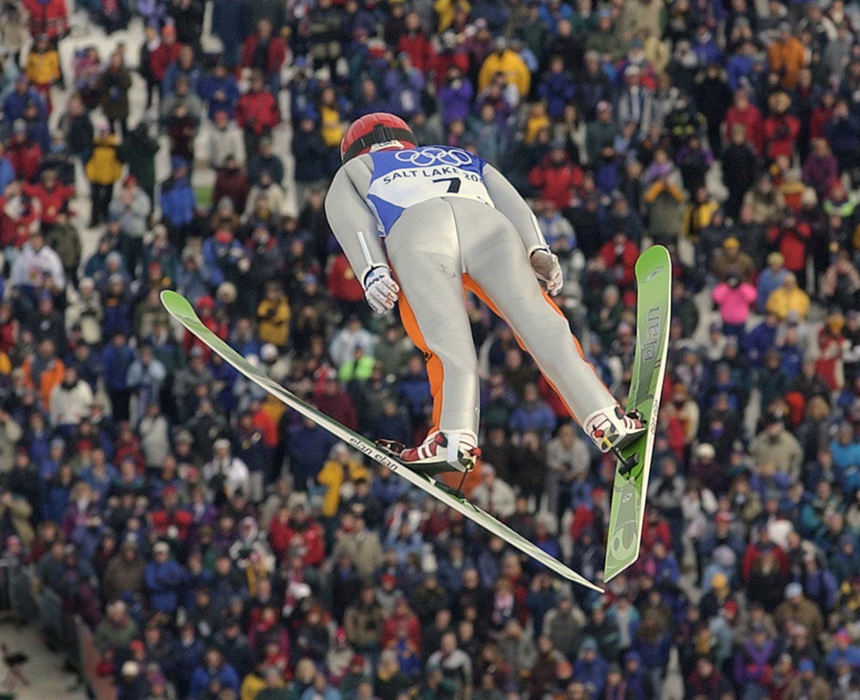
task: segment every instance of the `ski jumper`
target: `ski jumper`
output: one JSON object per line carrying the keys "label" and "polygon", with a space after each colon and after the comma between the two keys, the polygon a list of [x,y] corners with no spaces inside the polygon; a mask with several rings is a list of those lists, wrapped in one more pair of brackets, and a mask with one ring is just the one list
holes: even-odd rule
{"label": "ski jumper", "polygon": [[[464,288],[473,291],[508,324],[580,423],[594,412],[617,403],[583,356],[564,316],[541,287],[529,262],[530,253],[547,246],[532,211],[505,177],[480,158],[459,148],[428,146],[413,149],[368,153],[347,161],[336,174],[325,200],[329,224],[360,280],[376,266],[391,264],[401,289],[399,300],[402,322],[414,344],[424,352],[434,404],[433,427],[447,434],[478,433],[480,404],[477,359],[464,300]],[[382,238],[389,258],[382,249]]]}

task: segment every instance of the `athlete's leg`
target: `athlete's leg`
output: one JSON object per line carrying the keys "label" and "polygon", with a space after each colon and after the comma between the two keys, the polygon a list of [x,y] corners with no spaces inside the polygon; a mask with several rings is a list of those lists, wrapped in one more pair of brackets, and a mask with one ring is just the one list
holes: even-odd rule
{"label": "athlete's leg", "polygon": [[459,227],[461,249],[467,273],[479,286],[514,331],[535,360],[540,370],[554,386],[578,421],[582,422],[593,412],[615,404],[615,400],[583,357],[566,320],[545,296],[529,264],[521,241],[509,220],[500,213],[483,205],[467,201],[454,203],[455,218]]}
{"label": "athlete's leg", "polygon": [[420,331],[425,353],[429,353],[428,366],[432,369],[441,367],[441,381],[434,396],[434,402],[441,402],[441,409],[437,405],[438,427],[445,434],[464,433],[477,434],[479,415],[479,392],[477,359],[463,296],[462,265],[457,233],[451,207],[446,201],[436,199],[413,206],[406,210],[393,227],[386,241],[387,252],[414,321]]}

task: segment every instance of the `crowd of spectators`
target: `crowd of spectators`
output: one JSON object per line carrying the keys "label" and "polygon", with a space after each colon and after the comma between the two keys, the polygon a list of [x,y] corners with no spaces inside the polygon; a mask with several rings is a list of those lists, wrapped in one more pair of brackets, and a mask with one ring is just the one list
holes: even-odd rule
{"label": "crowd of spectators", "polygon": [[[673,681],[685,698],[860,698],[860,208],[860,12],[845,0],[611,0],[210,0],[149,0],[5,0],[0,7],[0,247],[0,519],[4,572],[25,568],[95,632],[100,674],[113,678],[118,698],[474,698],[652,698]],[[322,203],[348,120],[383,109],[407,118],[420,141],[472,149],[504,172],[530,203],[567,276],[559,303],[595,368],[620,399],[627,394],[635,343],[635,259],[650,242],[667,244],[675,260],[670,354],[639,562],[599,595],[563,583],[264,394],[170,322],[157,294],[170,287],[190,298],[204,323],[278,381],[345,424],[375,438],[420,442],[432,419],[426,370],[395,317],[371,317],[361,287],[328,230]],[[469,312],[482,367],[482,464],[465,485],[471,498],[591,579],[601,577],[613,464],[594,452],[506,325],[470,297]],[[95,36],[145,25],[144,43],[111,48],[68,36],[71,22],[87,20]],[[75,40],[70,61],[61,61],[63,43]]]}

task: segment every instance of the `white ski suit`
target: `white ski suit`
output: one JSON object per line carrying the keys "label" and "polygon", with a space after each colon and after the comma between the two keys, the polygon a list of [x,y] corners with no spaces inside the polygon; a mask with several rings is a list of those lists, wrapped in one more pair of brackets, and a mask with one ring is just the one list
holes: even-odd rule
{"label": "white ski suit", "polygon": [[[536,276],[543,271],[529,265],[532,254],[548,249],[533,213],[506,178],[480,158],[459,148],[427,146],[406,150],[384,150],[355,157],[344,164],[337,173],[328,192],[325,205],[329,223],[359,280],[365,280],[373,269],[391,264],[401,290],[399,302],[402,321],[413,342],[425,353],[434,404],[434,427],[446,434],[478,433],[480,400],[477,361],[464,299],[464,288],[474,291],[510,325],[517,337],[580,423],[594,412],[617,403],[584,358],[564,316],[543,291]],[[385,240],[387,258],[379,239]]]}

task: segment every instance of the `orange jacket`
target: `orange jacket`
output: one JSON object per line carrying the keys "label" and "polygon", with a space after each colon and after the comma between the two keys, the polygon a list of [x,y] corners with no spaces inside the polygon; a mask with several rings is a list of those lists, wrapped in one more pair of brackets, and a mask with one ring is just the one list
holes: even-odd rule
{"label": "orange jacket", "polygon": [[806,56],[803,44],[796,37],[789,37],[785,42],[775,41],[768,49],[767,56],[770,69],[782,75],[782,86],[786,89],[792,89],[796,86],[798,73],[806,62]]}

